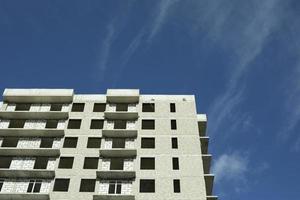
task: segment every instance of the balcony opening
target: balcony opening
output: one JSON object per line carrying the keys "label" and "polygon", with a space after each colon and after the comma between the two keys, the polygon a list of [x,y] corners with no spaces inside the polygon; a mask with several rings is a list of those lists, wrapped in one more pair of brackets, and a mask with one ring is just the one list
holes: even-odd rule
{"label": "balcony opening", "polygon": [[41,138],[40,148],[52,148],[54,140],[54,138]]}
{"label": "balcony opening", "polygon": [[17,146],[19,139],[20,138],[14,137],[4,137],[2,143],[2,147],[17,147]]}
{"label": "balcony opening", "polygon": [[172,138],[172,149],[178,149],[178,142],[177,138]]}
{"label": "balcony opening", "polygon": [[126,129],[127,125],[127,121],[125,120],[115,120],[114,123],[114,129]]}
{"label": "balcony opening", "polygon": [[154,130],[155,128],[155,120],[142,120],[142,129],[147,130]]}
{"label": "balcony opening", "polygon": [[117,113],[119,111],[123,112],[121,111],[127,112],[128,110],[128,104],[122,103],[118,103],[120,104],[116,104],[116,109]]}
{"label": "balcony opening", "polygon": [[55,179],[53,191],[58,192],[66,192],[68,191],[70,179]]}
{"label": "balcony opening", "polygon": [[95,186],[96,180],[94,179],[81,179],[80,190],[80,192],[94,192],[95,190]]}
{"label": "balcony opening", "polygon": [[78,139],[77,137],[65,137],[64,144],[63,143],[63,148],[75,148],[77,147],[77,143]]}
{"label": "balcony opening", "polygon": [[145,158],[141,158],[140,163],[140,169],[143,170],[154,170],[155,168],[155,158],[149,158],[143,157]]}
{"label": "balcony opening", "polygon": [[15,111],[29,111],[31,106],[31,104],[23,103],[18,103],[17,105],[16,103]]}
{"label": "balcony opening", "polygon": [[74,112],[83,112],[84,110],[85,104],[83,103],[73,103],[71,111]]}
{"label": "balcony opening", "polygon": [[153,103],[143,103],[142,106],[142,112],[155,112],[155,104]]}
{"label": "balcony opening", "polygon": [[20,119],[12,120],[14,119],[10,120],[9,124],[9,128],[24,128],[24,127],[26,120],[18,120]]}
{"label": "balcony opening", "polygon": [[98,165],[99,159],[98,157],[86,157],[84,161],[84,164],[83,169],[98,169]]}
{"label": "balcony opening", "polygon": [[69,129],[80,129],[81,125],[81,119],[69,119],[68,128]]}
{"label": "balcony opening", "polygon": [[101,138],[98,138],[94,137],[96,138],[90,137],[89,136],[87,144],[87,148],[100,148],[101,146]]}
{"label": "balcony opening", "polygon": [[112,148],[125,148],[125,139],[123,138],[113,138],[112,144]]}
{"label": "balcony opening", "polygon": [[28,185],[27,192],[28,193],[39,193],[41,188],[42,180],[30,180]]}
{"label": "balcony opening", "polygon": [[171,130],[176,130],[177,128],[177,124],[176,120],[171,120]]}
{"label": "balcony opening", "polygon": [[109,184],[109,188],[108,193],[111,194],[121,194],[121,189],[122,185],[121,182],[114,181],[110,181]]}
{"label": "balcony opening", "polygon": [[179,159],[177,157],[173,157],[172,160],[173,171],[174,170],[179,170]]}
{"label": "balcony opening", "polygon": [[74,160],[74,157],[60,157],[58,168],[63,169],[72,169]]}
{"label": "balcony opening", "polygon": [[170,112],[176,112],[176,110],[175,103],[170,103]]}
{"label": "balcony opening", "polygon": [[154,193],[155,191],[155,180],[153,179],[141,179],[140,182],[140,193]]}
{"label": "balcony opening", "polygon": [[56,129],[58,125],[58,120],[48,120],[47,119],[45,128],[48,129]]}
{"label": "balcony opening", "polygon": [[0,156],[0,168],[4,168],[9,169],[10,165],[11,165],[12,157],[4,156]]}
{"label": "balcony opening", "polygon": [[4,179],[0,179],[0,193],[1,191],[4,183]]}
{"label": "balcony opening", "polygon": [[155,148],[155,138],[141,138],[141,148]]}
{"label": "balcony opening", "polygon": [[91,120],[90,129],[103,129],[104,120],[94,119]]}
{"label": "balcony opening", "polygon": [[50,111],[61,111],[63,106],[63,104],[51,104]]}
{"label": "balcony opening", "polygon": [[34,167],[34,169],[47,169],[48,162],[49,158],[47,157],[36,157]]}
{"label": "balcony opening", "polygon": [[174,193],[180,193],[180,180],[178,179],[174,179],[173,182],[173,187]]}
{"label": "balcony opening", "polygon": [[123,170],[124,160],[123,158],[111,158],[110,163],[110,170]]}
{"label": "balcony opening", "polygon": [[93,112],[104,112],[106,108],[106,104],[104,103],[95,103],[93,108]]}

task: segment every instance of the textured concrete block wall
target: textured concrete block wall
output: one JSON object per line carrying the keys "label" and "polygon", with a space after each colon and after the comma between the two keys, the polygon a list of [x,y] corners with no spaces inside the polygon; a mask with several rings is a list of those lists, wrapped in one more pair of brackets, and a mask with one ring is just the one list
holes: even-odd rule
{"label": "textured concrete block wall", "polygon": [[127,121],[126,128],[127,129],[132,130],[136,129],[136,121]]}
{"label": "textured concrete block wall", "polygon": [[14,187],[16,193],[26,193],[27,191],[28,185],[28,183],[29,185],[28,180],[16,180]]}
{"label": "textured concrete block wall", "polygon": [[128,112],[136,112],[137,110],[136,104],[129,104],[128,107]]}
{"label": "textured concrete block wall", "polygon": [[49,193],[51,188],[51,180],[43,180],[41,186],[40,193]]}
{"label": "textured concrete block wall", "polygon": [[47,166],[47,170],[55,170],[56,162],[56,158],[50,158],[48,161]]}
{"label": "textured concrete block wall", "polygon": [[99,193],[102,194],[108,194],[109,186],[109,182],[107,181],[101,181],[99,185]]}
{"label": "textured concrete block wall", "polygon": [[4,193],[9,193],[14,191],[15,181],[11,180],[5,180],[2,187],[1,192]]}
{"label": "textured concrete block wall", "polygon": [[[27,189],[30,181],[29,179],[13,179],[9,180],[5,180],[2,188],[1,193],[27,193]],[[42,180],[40,191],[40,193],[49,193],[51,188],[51,180]]]}
{"label": "textured concrete block wall", "polygon": [[6,111],[15,111],[16,105],[17,104],[9,104],[8,106],[7,104]]}
{"label": "textured concrete block wall", "polygon": [[110,159],[102,159],[102,163],[101,170],[105,171],[109,171],[110,169]]}
{"label": "textured concrete block wall", "polygon": [[0,148],[2,146],[3,138],[0,138]]}
{"label": "textured concrete block wall", "polygon": [[130,195],[132,192],[132,182],[130,181],[125,181],[120,184],[122,184],[121,189],[121,194],[128,195]]}
{"label": "textured concrete block wall", "polygon": [[113,139],[109,138],[105,138],[104,141],[104,149],[112,149],[112,145]]}
{"label": "textured concrete block wall", "polygon": [[33,137],[35,138],[20,138],[17,145],[17,148],[22,148],[26,149],[35,148],[39,148],[41,142],[41,138]]}
{"label": "textured concrete block wall", "polygon": [[9,124],[9,120],[1,120],[0,123],[0,127],[1,129],[5,129],[8,128]]}
{"label": "textured concrete block wall", "polygon": [[35,158],[33,157],[14,157],[12,160],[11,164],[9,169],[25,170],[29,170],[34,168],[35,160]]}
{"label": "textured concrete block wall", "polygon": [[24,127],[26,129],[44,129],[46,124],[46,120],[26,120]]}
{"label": "textured concrete block wall", "polygon": [[125,148],[128,149],[134,149],[135,145],[135,140],[131,138],[127,138],[125,141]]}
{"label": "textured concrete block wall", "polygon": [[113,112],[117,111],[116,110],[116,104],[107,104],[106,109],[106,111]]}
{"label": "textured concrete block wall", "polygon": [[40,111],[40,104],[32,104],[30,107],[30,111],[32,112],[36,112]]}
{"label": "textured concrete block wall", "polygon": [[124,159],[124,166],[123,167],[124,171],[133,171],[134,169],[134,160],[132,159]]}
{"label": "textured concrete block wall", "polygon": [[62,144],[62,138],[54,138],[54,139],[53,143],[52,148],[57,149],[61,148]]}
{"label": "textured concrete block wall", "polygon": [[109,129],[110,130],[114,129],[114,121],[110,121],[108,120],[106,125],[106,129]]}

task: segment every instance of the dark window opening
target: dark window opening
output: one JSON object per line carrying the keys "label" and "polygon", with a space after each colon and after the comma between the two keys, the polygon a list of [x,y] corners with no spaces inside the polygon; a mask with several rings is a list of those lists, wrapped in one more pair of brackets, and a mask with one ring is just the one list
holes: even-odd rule
{"label": "dark window opening", "polygon": [[141,158],[140,167],[140,169],[145,170],[151,170],[155,169],[155,158]]}
{"label": "dark window opening", "polygon": [[51,104],[50,111],[61,111],[63,106],[63,104]]}
{"label": "dark window opening", "polygon": [[80,129],[81,125],[81,119],[70,119],[68,125],[68,129]]}
{"label": "dark window opening", "polygon": [[141,141],[141,148],[155,148],[155,138],[142,138]]}
{"label": "dark window opening", "polygon": [[127,123],[127,121],[125,120],[115,120],[114,123],[114,129],[126,129]]}
{"label": "dark window opening", "polygon": [[140,193],[154,193],[155,191],[155,180],[153,179],[141,179],[140,182]]}
{"label": "dark window opening", "polygon": [[1,191],[4,183],[4,179],[0,179],[0,193]]}
{"label": "dark window opening", "polygon": [[170,112],[176,112],[176,110],[175,103],[170,103]]}
{"label": "dark window opening", "polygon": [[143,103],[142,106],[142,112],[155,112],[155,104],[153,103]]}
{"label": "dark window opening", "polygon": [[155,129],[155,120],[142,120],[142,129],[151,130]]}
{"label": "dark window opening", "polygon": [[172,147],[173,149],[177,149],[178,147],[178,142],[177,138],[172,138]]}
{"label": "dark window opening", "polygon": [[28,183],[27,193],[39,193],[40,191],[41,186],[42,182],[42,180],[30,180],[29,185]]}
{"label": "dark window opening", "polygon": [[180,193],[180,180],[178,179],[174,179],[173,182],[174,193]]}
{"label": "dark window opening", "polygon": [[40,148],[52,148],[54,140],[54,138],[41,138]]}
{"label": "dark window opening", "polygon": [[83,103],[73,103],[71,111],[74,112],[83,112],[84,110],[85,104]]}
{"label": "dark window opening", "polygon": [[98,164],[99,158],[97,157],[86,157],[84,161],[84,164],[83,169],[98,169]]}
{"label": "dark window opening", "polygon": [[14,137],[4,137],[2,143],[2,147],[17,147],[17,146],[19,139],[20,138]]}
{"label": "dark window opening", "polygon": [[108,193],[111,194],[121,194],[121,186],[122,186],[120,182],[111,181],[109,184],[109,189]]}
{"label": "dark window opening", "polygon": [[122,103],[118,103],[120,104],[116,104],[116,111],[128,111],[128,104]]}
{"label": "dark window opening", "polygon": [[12,159],[12,157],[4,156],[0,156],[0,168],[7,168],[7,170],[10,166]]}
{"label": "dark window opening", "polygon": [[26,120],[10,120],[9,124],[9,128],[24,128],[24,127]]}
{"label": "dark window opening", "polygon": [[91,122],[90,129],[103,129],[104,120],[92,119]]}
{"label": "dark window opening", "polygon": [[31,106],[31,104],[23,103],[18,103],[17,105],[16,103],[15,111],[29,111]]}
{"label": "dark window opening", "polygon": [[88,140],[87,144],[87,148],[100,148],[101,146],[101,138],[98,138],[94,137],[96,138],[89,137]]}
{"label": "dark window opening", "polygon": [[94,192],[95,190],[95,186],[96,180],[94,179],[81,179],[80,190],[78,191],[83,192]]}
{"label": "dark window opening", "polygon": [[74,160],[74,157],[60,157],[58,168],[65,169],[72,169]]}
{"label": "dark window opening", "polygon": [[173,171],[174,170],[179,170],[179,159],[177,157],[173,157],[172,160]]}
{"label": "dark window opening", "polygon": [[47,157],[37,157],[35,160],[34,169],[47,169],[47,166],[49,158]]}
{"label": "dark window opening", "polygon": [[176,130],[177,128],[177,124],[176,120],[171,120],[171,128],[172,130]]}
{"label": "dark window opening", "polygon": [[124,160],[123,158],[111,158],[110,166],[110,170],[123,170]]}
{"label": "dark window opening", "polygon": [[123,138],[113,138],[112,144],[112,148],[125,148],[125,139]]}
{"label": "dark window opening", "polygon": [[48,120],[47,119],[45,128],[47,128],[52,129],[57,128],[58,124],[58,120]]}
{"label": "dark window opening", "polygon": [[63,148],[75,148],[77,147],[77,143],[78,139],[77,137],[66,137],[64,141]]}
{"label": "dark window opening", "polygon": [[55,179],[53,191],[62,192],[66,192],[68,191],[70,179]]}
{"label": "dark window opening", "polygon": [[106,104],[104,103],[95,103],[93,108],[93,112],[104,112],[106,108]]}

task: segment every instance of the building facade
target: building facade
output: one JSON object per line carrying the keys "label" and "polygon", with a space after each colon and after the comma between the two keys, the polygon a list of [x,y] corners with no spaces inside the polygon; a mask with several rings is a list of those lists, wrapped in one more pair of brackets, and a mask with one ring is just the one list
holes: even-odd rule
{"label": "building facade", "polygon": [[206,114],[197,114],[194,95],[141,95],[138,90],[128,90],[108,89],[106,94],[97,95],[83,94],[74,94],[74,90],[66,89],[6,89],[3,94],[3,101],[0,105],[0,199],[44,200],[48,199],[59,200],[79,199],[90,200],[153,200],[214,200],[218,198],[212,195],[213,182],[214,176],[210,172],[211,156],[208,152],[208,143],[209,139],[206,135]]}

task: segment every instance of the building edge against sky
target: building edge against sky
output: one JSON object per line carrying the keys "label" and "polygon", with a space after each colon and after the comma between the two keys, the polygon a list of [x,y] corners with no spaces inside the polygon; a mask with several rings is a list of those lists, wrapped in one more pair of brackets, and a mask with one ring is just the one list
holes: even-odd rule
{"label": "building edge against sky", "polygon": [[5,89],[0,107],[0,199],[57,199],[61,200],[74,199],[98,200],[103,199],[120,200],[167,199],[216,200],[217,196],[212,195],[214,175],[210,173],[210,165],[212,157],[208,152],[209,138],[206,134],[206,114],[197,114],[194,95],[143,95],[136,89],[108,89],[106,94],[74,94],[73,89]]}

